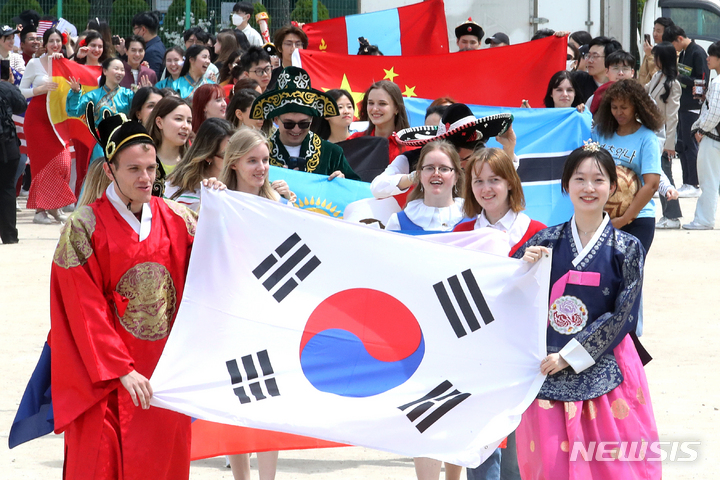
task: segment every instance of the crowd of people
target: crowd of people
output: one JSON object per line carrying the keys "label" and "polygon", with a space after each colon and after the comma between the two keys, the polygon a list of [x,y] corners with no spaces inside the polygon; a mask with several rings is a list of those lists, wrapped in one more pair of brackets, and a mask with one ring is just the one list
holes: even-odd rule
{"label": "crowd of people", "polygon": [[[414,234],[490,229],[503,237],[507,254],[533,263],[553,248],[547,354],[538,367],[548,379],[518,428],[485,463],[467,472],[469,480],[573,478],[567,445],[579,440],[658,440],[641,354],[643,265],[657,229],[680,228],[680,196],[700,196],[693,221],[681,227],[692,230],[713,229],[720,181],[720,85],[710,79],[709,68],[720,73],[720,41],[706,52],[668,18],[658,18],[637,75],[635,58],[614,39],[582,32],[539,31],[532,40],[551,35],[568,36],[567,68],[550,77],[543,107],[588,110],[593,120],[593,140],[572,152],[565,163],[561,186],[572,202],[574,214],[566,223],[548,228],[524,214],[525,200],[517,171],[516,140],[509,113],[476,119],[469,107],[448,97],[436,99],[427,110],[425,127],[411,127],[399,87],[386,79],[368,86],[358,112],[352,94],[344,90],[316,91],[307,72],[291,64],[293,51],[308,47],[308,37],[298,25],[281,26],[269,44],[248,23],[254,7],[245,1],[233,7],[233,29],[221,30],[215,38],[196,26],[183,33],[184,46],[165,47],[158,37],[159,18],[150,11],[135,15],[131,37],[113,38],[106,22],[95,19],[73,40],[54,26],[37,32],[39,18],[27,12],[21,19],[20,54],[11,51],[17,29],[5,26],[0,33],[0,57],[10,60],[11,77],[0,82],[2,139],[0,229],[3,243],[17,243],[16,200],[20,175],[30,176],[27,203],[39,225],[65,223],[53,262],[52,295],[53,396],[57,431],[65,431],[67,478],[115,478],[143,470],[138,478],[186,478],[189,471],[189,423],[181,415],[148,406],[153,392],[148,379],[161,352],[180,302],[203,188],[225,188],[292,205],[298,199],[287,181],[269,181],[269,165],[368,183],[376,199],[394,198],[400,208],[378,224],[383,228]],[[62,59],[101,68],[97,88],[87,89],[77,77],[68,79],[67,115],[85,118],[97,142],[92,150],[58,140],[46,107],[46,96],[60,87],[48,77],[49,62]],[[660,478],[659,462],[587,462],[583,463],[585,478]],[[459,50],[481,49],[484,30],[470,19],[454,29]],[[354,171],[361,160],[351,143],[358,140],[370,146],[380,172]],[[442,467],[438,459],[416,458],[418,479],[437,480]],[[11,117],[25,111],[27,158],[21,154]],[[274,478],[278,452],[260,454],[260,478]],[[248,454],[229,457],[235,478],[249,478]],[[683,172],[682,186],[675,190],[670,162],[679,154]],[[484,41],[492,49],[511,44],[507,35],[499,31]],[[653,197],[658,191],[664,216],[656,225]],[[570,329],[560,317],[569,311],[583,322]],[[446,479],[458,480],[462,468],[446,464]],[[143,295],[135,295],[140,279],[153,278]],[[485,140],[494,136],[503,148],[485,148]],[[366,42],[359,53],[383,55]],[[367,123],[363,130],[351,131],[355,117]],[[153,301],[153,314],[144,311],[144,300]],[[83,402],[72,401],[82,391]]]}

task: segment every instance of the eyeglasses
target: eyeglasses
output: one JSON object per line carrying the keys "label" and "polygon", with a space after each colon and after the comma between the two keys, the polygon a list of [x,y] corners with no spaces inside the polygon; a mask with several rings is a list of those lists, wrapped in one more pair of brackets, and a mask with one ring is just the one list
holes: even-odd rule
{"label": "eyeglasses", "polygon": [[297,157],[290,157],[287,162],[283,162],[289,169],[293,170],[306,171],[307,160],[305,158]]}
{"label": "eyeglasses", "polygon": [[258,77],[266,75],[270,75],[272,70],[272,66],[268,65],[267,67],[263,68],[257,68],[251,71]]}
{"label": "eyeglasses", "polygon": [[443,175],[449,174],[455,170],[454,168],[443,166],[438,167],[430,165],[422,166],[422,172],[427,175],[433,175],[436,171]]}
{"label": "eyeglasses", "polygon": [[582,57],[584,58],[588,61],[596,61],[601,58],[605,58],[605,56],[603,54],[602,56],[600,55],[587,53]]}
{"label": "eyeglasses", "polygon": [[628,74],[632,72],[632,67],[626,66],[613,66],[608,69],[615,73],[619,73],[620,72]]}
{"label": "eyeglasses", "polygon": [[282,120],[281,122],[286,130],[293,130],[297,125],[300,129],[301,130],[305,130],[309,128],[311,124],[311,121],[302,121],[298,122],[286,120]]}
{"label": "eyeglasses", "polygon": [[303,47],[303,43],[301,42],[293,42],[289,41],[287,42],[283,42],[282,45],[284,47],[291,48],[302,49]]}

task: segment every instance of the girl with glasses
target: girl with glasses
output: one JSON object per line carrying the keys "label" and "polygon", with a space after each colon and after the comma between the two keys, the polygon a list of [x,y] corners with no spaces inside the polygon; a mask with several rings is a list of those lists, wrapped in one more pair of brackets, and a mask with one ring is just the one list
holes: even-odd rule
{"label": "girl with glasses", "polygon": [[386,226],[387,230],[403,231],[404,233],[417,234],[452,231],[464,217],[462,191],[463,187],[464,173],[460,165],[460,157],[451,142],[441,140],[427,143],[422,149],[414,176],[415,187],[409,195],[405,210],[391,215]]}

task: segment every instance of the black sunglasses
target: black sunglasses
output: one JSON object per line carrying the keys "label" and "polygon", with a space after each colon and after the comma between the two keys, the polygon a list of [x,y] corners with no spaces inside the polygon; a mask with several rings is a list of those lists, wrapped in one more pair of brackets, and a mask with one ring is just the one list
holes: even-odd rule
{"label": "black sunglasses", "polygon": [[311,124],[311,121],[302,121],[298,122],[286,120],[283,120],[282,123],[285,129],[288,130],[293,130],[297,125],[301,130],[305,130],[309,128]]}

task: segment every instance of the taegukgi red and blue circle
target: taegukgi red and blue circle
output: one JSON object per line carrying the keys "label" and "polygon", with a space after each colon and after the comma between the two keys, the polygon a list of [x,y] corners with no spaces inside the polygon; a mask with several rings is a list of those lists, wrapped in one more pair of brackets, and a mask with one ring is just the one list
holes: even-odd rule
{"label": "taegukgi red and blue circle", "polygon": [[423,334],[417,319],[404,304],[392,296],[376,290],[359,288],[341,291],[327,298],[317,306],[308,319],[300,343],[300,361],[304,375],[313,386],[321,391],[347,397],[367,397],[383,393],[404,383],[414,374],[422,361],[425,351]]}

